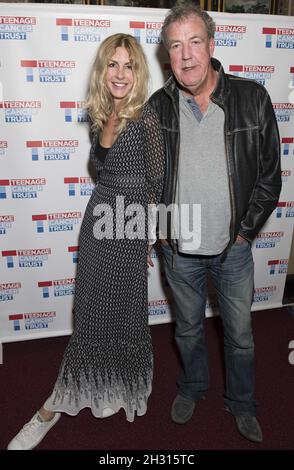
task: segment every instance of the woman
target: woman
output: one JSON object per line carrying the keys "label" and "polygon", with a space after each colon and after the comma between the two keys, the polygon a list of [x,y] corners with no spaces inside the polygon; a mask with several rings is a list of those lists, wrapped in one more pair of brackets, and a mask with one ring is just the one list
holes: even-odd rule
{"label": "woman", "polygon": [[154,111],[144,104],[147,98],[148,68],[142,48],[131,35],[116,34],[104,40],[98,51],[91,75],[88,102],[88,109],[93,125],[91,157],[97,168],[98,180],[87,206],[80,233],[80,250],[74,306],[74,330],[64,355],[57,380],[52,394],[41,408],[8,445],[9,450],[26,450],[34,448],[58,420],[62,411],[75,416],[82,408],[89,407],[95,417],[107,417],[124,408],[127,421],[133,421],[135,414],[139,416],[145,414],[152,383],[152,347],[148,324],[147,293],[147,261],[152,264],[148,255],[147,217],[142,215],[142,207],[146,215],[148,204],[158,204],[161,195],[164,171],[164,151],[160,126]]}

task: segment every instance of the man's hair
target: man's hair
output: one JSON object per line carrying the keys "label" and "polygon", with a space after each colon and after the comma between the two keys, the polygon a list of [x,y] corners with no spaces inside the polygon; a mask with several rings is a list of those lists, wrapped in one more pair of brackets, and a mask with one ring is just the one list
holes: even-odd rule
{"label": "man's hair", "polygon": [[174,7],[170,9],[170,10],[165,18],[162,29],[161,36],[163,43],[168,50],[169,46],[166,31],[169,25],[175,22],[178,22],[186,20],[189,17],[193,15],[198,17],[202,19],[205,25],[209,40],[210,39],[214,38],[215,30],[215,23],[211,16],[207,12],[203,10],[197,5],[191,1],[179,0]]}

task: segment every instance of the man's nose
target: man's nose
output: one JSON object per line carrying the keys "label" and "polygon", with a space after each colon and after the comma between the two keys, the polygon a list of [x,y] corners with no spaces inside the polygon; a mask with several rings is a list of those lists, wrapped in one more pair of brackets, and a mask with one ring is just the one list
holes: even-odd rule
{"label": "man's nose", "polygon": [[191,58],[191,48],[189,44],[185,44],[185,42],[182,47],[182,58],[183,60],[187,60]]}

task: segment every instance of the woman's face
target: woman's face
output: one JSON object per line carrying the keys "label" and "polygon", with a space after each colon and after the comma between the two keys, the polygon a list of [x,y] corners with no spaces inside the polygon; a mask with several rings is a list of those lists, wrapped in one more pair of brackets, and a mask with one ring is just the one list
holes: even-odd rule
{"label": "woman's face", "polygon": [[124,98],[129,94],[132,89],[134,82],[134,78],[133,74],[132,65],[130,61],[129,53],[125,47],[117,47],[114,54],[109,61],[107,67],[106,80],[106,84],[111,94],[114,99],[115,104],[118,104],[120,100]]}

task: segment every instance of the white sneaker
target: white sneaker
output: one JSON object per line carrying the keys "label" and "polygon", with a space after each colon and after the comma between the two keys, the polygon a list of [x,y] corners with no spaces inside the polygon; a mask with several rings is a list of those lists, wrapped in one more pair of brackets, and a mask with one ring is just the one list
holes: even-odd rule
{"label": "white sneaker", "polygon": [[38,411],[27,424],[26,423],[16,436],[12,439],[8,445],[7,450],[30,450],[34,448],[39,444],[50,429],[56,424],[60,417],[62,413],[55,413],[54,417],[49,421],[43,421]]}
{"label": "white sneaker", "polygon": [[102,418],[106,418],[111,416],[116,413],[114,410],[108,407],[104,407],[102,413]]}

